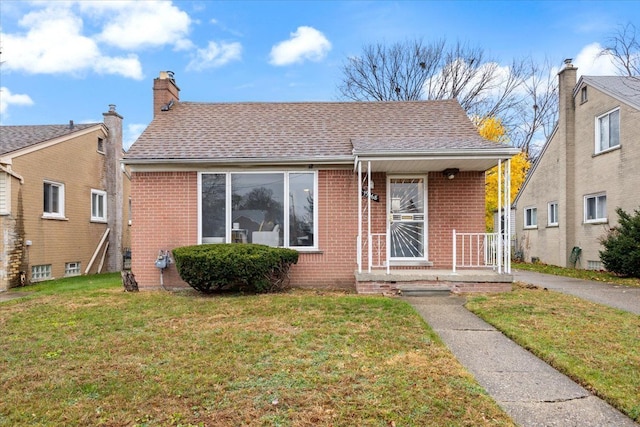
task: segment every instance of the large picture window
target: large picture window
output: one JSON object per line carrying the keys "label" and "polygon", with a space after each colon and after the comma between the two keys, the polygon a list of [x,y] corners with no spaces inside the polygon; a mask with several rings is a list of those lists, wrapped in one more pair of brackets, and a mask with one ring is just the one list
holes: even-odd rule
{"label": "large picture window", "polygon": [[315,172],[223,172],[219,173],[201,173],[200,187],[201,191],[201,243],[222,243],[227,242],[263,244],[273,246],[302,248],[307,247],[314,248],[316,232],[315,189],[317,176]]}
{"label": "large picture window", "polygon": [[620,111],[617,109],[601,116],[596,119],[596,153],[602,152],[618,146],[620,145]]}

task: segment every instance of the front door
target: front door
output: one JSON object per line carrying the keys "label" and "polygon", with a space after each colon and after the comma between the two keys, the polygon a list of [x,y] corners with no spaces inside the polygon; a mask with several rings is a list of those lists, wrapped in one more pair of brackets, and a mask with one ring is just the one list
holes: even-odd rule
{"label": "front door", "polygon": [[390,177],[388,188],[388,209],[390,213],[388,228],[388,243],[390,261],[417,261],[426,259],[426,250],[425,246],[426,238],[426,214],[425,191],[425,177]]}

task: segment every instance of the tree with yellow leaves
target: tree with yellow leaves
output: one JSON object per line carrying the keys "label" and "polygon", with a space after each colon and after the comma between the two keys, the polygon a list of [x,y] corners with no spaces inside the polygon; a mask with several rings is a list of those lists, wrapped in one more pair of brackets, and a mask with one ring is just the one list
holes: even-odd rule
{"label": "tree with yellow leaves", "polygon": [[[494,213],[497,209],[498,203],[498,168],[497,166],[486,172],[485,201],[485,214],[486,228],[489,232],[493,231],[494,225]],[[511,188],[510,201],[513,202],[526,177],[528,171],[531,165],[526,152],[522,151],[511,159]],[[506,131],[500,120],[494,117],[491,117],[476,121],[480,135],[489,140],[499,143],[508,143],[505,135]]]}

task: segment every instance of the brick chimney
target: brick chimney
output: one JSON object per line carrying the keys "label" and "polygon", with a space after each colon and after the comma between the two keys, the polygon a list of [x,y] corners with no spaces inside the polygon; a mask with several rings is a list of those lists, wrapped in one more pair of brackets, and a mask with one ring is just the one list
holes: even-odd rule
{"label": "brick chimney", "polygon": [[171,71],[161,71],[158,78],[154,79],[153,92],[153,118],[162,111],[167,111],[172,107],[171,102],[175,103],[179,102],[179,87],[175,84],[174,73]]}

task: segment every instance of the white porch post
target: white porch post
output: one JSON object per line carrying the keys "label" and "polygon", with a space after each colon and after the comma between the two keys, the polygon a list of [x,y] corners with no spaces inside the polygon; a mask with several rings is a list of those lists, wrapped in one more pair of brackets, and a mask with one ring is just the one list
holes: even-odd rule
{"label": "white porch post", "polygon": [[505,258],[504,267],[504,272],[510,274],[511,272],[511,199],[511,170],[510,165],[511,161],[509,158],[506,162],[505,177],[505,227],[506,227],[504,239],[504,260]]}
{"label": "white porch post", "polygon": [[357,247],[357,258],[358,272],[362,274],[362,187],[361,166],[361,162],[359,159],[357,164],[358,176],[358,224]]}
{"label": "white porch post", "polygon": [[456,235],[456,231],[457,230],[453,229],[453,242],[452,240],[453,250],[452,258],[453,264],[453,273],[456,273],[457,255],[457,246]]}
{"label": "white porch post", "polygon": [[367,227],[368,257],[368,272],[371,273],[372,263],[372,254],[373,256],[372,247],[371,222],[371,195],[372,197],[371,188],[371,161],[368,161],[367,164],[367,212]]}
{"label": "white porch post", "polygon": [[[502,160],[498,160],[498,175],[497,177],[498,189],[497,201],[498,203],[497,209],[499,217],[499,219],[502,214]],[[501,225],[503,221],[498,221],[498,233],[499,241],[497,247],[497,261],[498,273],[501,274],[502,272],[502,242],[500,242],[502,234]]]}

